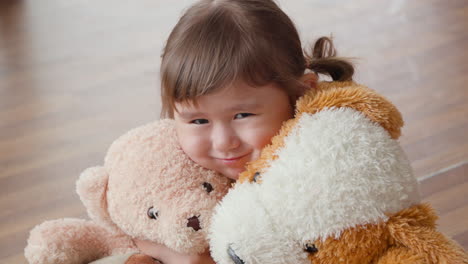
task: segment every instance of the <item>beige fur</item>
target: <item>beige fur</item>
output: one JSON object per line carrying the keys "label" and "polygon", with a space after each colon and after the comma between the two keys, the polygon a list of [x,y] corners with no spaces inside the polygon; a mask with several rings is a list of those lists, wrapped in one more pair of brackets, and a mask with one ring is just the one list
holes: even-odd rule
{"label": "beige fur", "polygon": [[[164,245],[177,252],[194,254],[204,252],[209,243],[206,238],[213,208],[227,192],[230,186],[230,180],[193,162],[182,150],[177,139],[173,120],[161,120],[133,129],[113,142],[107,153],[104,164],[86,169],[77,181],[77,191],[88,212],[90,220],[68,218],[49,221],[37,226],[31,231],[25,251],[25,255],[30,264],[74,264],[87,263],[111,255],[116,255],[139,251],[132,239],[144,240]],[[196,218],[195,224],[190,224],[190,219]],[[142,256],[134,256],[138,261],[142,261]],[[205,184],[210,184],[211,190],[207,189]]]}

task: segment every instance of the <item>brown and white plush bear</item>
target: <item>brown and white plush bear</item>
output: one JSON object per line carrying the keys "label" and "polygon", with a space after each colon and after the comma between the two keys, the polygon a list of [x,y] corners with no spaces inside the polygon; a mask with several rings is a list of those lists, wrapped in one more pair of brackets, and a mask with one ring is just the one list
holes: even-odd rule
{"label": "brown and white plush bear", "polygon": [[[181,253],[201,253],[208,247],[207,232],[213,208],[227,192],[230,185],[229,180],[196,164],[187,157],[178,144],[173,120],[162,120],[132,130],[115,141],[109,149],[103,166],[89,168],[82,173],[77,183],[77,191],[92,220],[76,219],[62,219],[45,222],[32,230],[25,251],[25,256],[31,264],[87,263],[107,256],[139,252],[133,242],[135,238],[162,244]],[[113,259],[110,263],[157,263],[150,258],[139,255],[126,260],[125,255],[122,260]]]}
{"label": "brown and white plush bear", "polygon": [[397,141],[403,123],[400,113],[390,102],[370,89],[351,82],[322,82],[313,90],[299,99],[295,118],[286,122],[280,132],[263,151],[260,159],[248,165],[240,180],[215,209],[209,237],[212,255],[218,264],[245,264],[266,263],[270,264],[343,263],[357,264],[376,263],[380,264],[399,263],[468,263],[467,255],[462,248],[436,230],[436,213],[429,205],[421,203],[417,181],[413,175],[410,163]]}

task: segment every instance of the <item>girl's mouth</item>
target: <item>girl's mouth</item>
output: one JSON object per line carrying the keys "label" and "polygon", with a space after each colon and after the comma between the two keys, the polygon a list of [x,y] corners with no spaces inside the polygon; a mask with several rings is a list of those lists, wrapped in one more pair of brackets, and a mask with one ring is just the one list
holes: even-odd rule
{"label": "girl's mouth", "polygon": [[248,155],[249,154],[246,154],[241,156],[230,158],[221,158],[217,159],[224,163],[227,164],[233,164],[237,162]]}

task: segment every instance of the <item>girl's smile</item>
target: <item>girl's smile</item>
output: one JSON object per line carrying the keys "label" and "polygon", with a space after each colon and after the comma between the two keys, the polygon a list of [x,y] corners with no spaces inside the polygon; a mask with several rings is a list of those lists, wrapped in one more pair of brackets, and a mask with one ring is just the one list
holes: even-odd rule
{"label": "girl's smile", "polygon": [[238,163],[242,163],[242,161],[245,157],[246,159],[250,153],[244,155],[232,158],[218,158],[221,162],[228,166],[234,166]]}

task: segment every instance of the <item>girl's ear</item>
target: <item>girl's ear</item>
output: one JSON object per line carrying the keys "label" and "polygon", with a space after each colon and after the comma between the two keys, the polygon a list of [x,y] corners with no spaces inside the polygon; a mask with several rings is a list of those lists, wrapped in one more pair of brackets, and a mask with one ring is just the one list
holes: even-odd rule
{"label": "girl's ear", "polygon": [[300,78],[300,81],[307,85],[308,87],[315,88],[317,84],[318,80],[318,76],[314,72],[310,72],[305,74]]}

